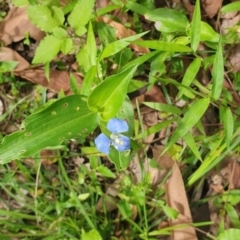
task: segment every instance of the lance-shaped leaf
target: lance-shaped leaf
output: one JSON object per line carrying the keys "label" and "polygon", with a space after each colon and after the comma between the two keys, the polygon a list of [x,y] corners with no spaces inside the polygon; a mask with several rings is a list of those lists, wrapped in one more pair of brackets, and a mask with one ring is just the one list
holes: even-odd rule
{"label": "lance-shaped leaf", "polygon": [[0,147],[0,163],[4,164],[12,160],[19,159],[32,155],[44,148],[60,145],[63,140],[78,137],[85,137],[96,128],[98,120],[97,114],[90,111],[85,102],[80,95],[73,95],[60,99],[44,109],[44,110],[31,115],[23,122],[21,130],[5,137]]}
{"label": "lance-shaped leaf", "polygon": [[206,110],[209,105],[210,101],[209,98],[205,98],[198,100],[194,103],[192,105],[188,112],[185,115],[178,124],[178,126],[174,132],[172,136],[166,146],[162,154],[164,153],[171,147],[181,138],[185,136],[190,130],[191,128],[195,126],[202,116]]}
{"label": "lance-shaped leaf", "polygon": [[136,66],[127,69],[115,75],[113,75],[104,80],[104,81],[93,90],[89,97],[88,101],[88,105],[91,110],[95,112],[99,112],[104,120],[107,120],[115,116],[119,110],[124,100],[127,93],[128,84],[136,70]]}

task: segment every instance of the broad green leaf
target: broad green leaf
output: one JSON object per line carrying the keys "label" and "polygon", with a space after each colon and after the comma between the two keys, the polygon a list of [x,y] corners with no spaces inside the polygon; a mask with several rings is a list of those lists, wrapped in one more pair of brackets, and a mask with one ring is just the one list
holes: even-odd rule
{"label": "broad green leaf", "polygon": [[91,92],[92,84],[93,83],[95,78],[96,78],[97,69],[96,66],[92,66],[87,72],[82,83],[81,90],[81,94],[87,96],[89,96],[90,92]]}
{"label": "broad green leaf", "polygon": [[194,13],[193,12],[193,17],[191,25],[191,47],[195,53],[198,48],[200,40],[201,32],[201,15],[200,4],[200,0],[197,0],[195,4]]}
{"label": "broad green leaf", "polygon": [[94,229],[92,230],[91,230],[88,232],[83,232],[81,236],[81,240],[102,240],[102,238],[98,231]]}
{"label": "broad green leaf", "polygon": [[169,42],[160,41],[154,40],[147,40],[145,41],[138,41],[132,42],[135,44],[143,47],[147,47],[151,49],[160,50],[158,51],[175,52],[192,52],[192,50],[191,48],[180,44]]}
{"label": "broad green leaf", "polygon": [[129,82],[131,79],[136,70],[137,66],[130,68],[123,71],[117,74],[111,76],[106,79],[93,90],[88,99],[88,105],[91,110],[95,112],[99,112],[104,120],[107,120],[115,116],[119,110],[127,93],[127,89]]}
{"label": "broad green leaf", "polygon": [[71,27],[75,29],[76,33],[80,36],[84,33],[85,25],[90,21],[94,6],[95,2],[95,0],[79,0],[74,7],[68,18],[68,21]]}
{"label": "broad green leaf", "polygon": [[0,163],[4,164],[16,159],[20,159],[34,154],[44,148],[59,145],[64,140],[79,137],[85,137],[89,134],[96,128],[98,120],[97,114],[92,112],[88,109],[87,104],[80,95],[72,95],[58,100],[46,108],[42,111],[33,114],[26,118],[22,125],[21,130],[5,137],[0,147]]}
{"label": "broad green leaf", "polygon": [[185,136],[191,129],[191,128],[195,126],[205,112],[210,103],[210,101],[208,98],[205,98],[198,100],[193,103],[187,112],[178,124],[178,127],[177,127],[162,153],[163,154],[164,153],[171,147],[181,138]]}
{"label": "broad green leaf", "polygon": [[235,205],[239,203],[240,203],[240,190],[238,189],[233,189],[229,191],[226,191],[222,196],[222,200],[225,202],[227,202],[231,204],[231,205]]}
{"label": "broad green leaf", "polygon": [[221,233],[217,238],[217,240],[231,240],[238,239],[240,235],[240,229],[229,228],[231,229],[223,230],[225,231]]}
{"label": "broad green leaf", "polygon": [[205,41],[214,42],[218,43],[219,41],[220,36],[217,32],[216,33],[210,25],[205,22],[201,21],[201,41]]}
{"label": "broad green leaf", "polygon": [[230,108],[228,106],[223,113],[223,120],[222,118],[225,131],[226,137],[226,143],[229,148],[229,144],[230,145],[233,134],[234,128],[234,121],[232,113]]}
{"label": "broad green leaf", "polygon": [[54,18],[52,15],[51,11],[47,6],[35,5],[31,5],[27,7],[27,10],[28,16],[31,22],[37,26],[40,29],[46,32],[50,32],[56,27],[60,26],[61,24],[59,20]]}
{"label": "broad green leaf", "polygon": [[187,27],[189,24],[189,22],[185,14],[184,14],[179,11],[173,9],[167,8],[161,8],[153,10],[149,10],[149,12],[145,14],[145,18],[152,21],[157,22],[155,25],[158,31],[169,33],[174,32],[185,32]]}
{"label": "broad green leaf", "polygon": [[112,147],[110,150],[110,154],[108,155],[109,159],[113,164],[114,162],[115,168],[116,166],[117,171],[124,170],[128,167],[131,160],[131,156],[130,151],[119,152],[114,148]]}
{"label": "broad green leaf", "polygon": [[102,165],[100,166],[96,169],[102,176],[110,178],[116,178],[115,174],[108,168]]}
{"label": "broad green leaf", "polygon": [[99,58],[99,61],[103,60],[103,59],[108,57],[114,55],[119,52],[125,48],[129,45],[134,41],[140,38],[148,32],[145,32],[135,35],[122,39],[112,42],[105,47],[102,52]]}
{"label": "broad green leaf", "polygon": [[240,10],[240,2],[238,1],[231,3],[226,5],[221,8],[221,11],[222,13],[235,12]]}
{"label": "broad green leaf", "polygon": [[222,91],[224,76],[224,61],[222,49],[222,42],[220,39],[218,46],[217,52],[216,52],[213,64],[212,75],[212,82],[213,86],[212,87],[212,91],[211,95],[214,100],[218,100],[219,96],[220,97]]}
{"label": "broad green leaf", "polygon": [[54,36],[50,35],[48,35],[41,41],[37,49],[34,57],[32,62],[35,64],[39,63],[43,63],[50,62],[57,54],[60,50],[61,44],[62,44],[62,40],[59,39]]}
{"label": "broad green leaf", "polygon": [[[195,58],[191,63],[187,69],[185,73],[182,81],[182,85],[186,86],[184,87],[189,87],[195,78],[200,68],[201,64],[201,59],[199,58]],[[179,90],[180,90],[177,96],[177,99],[179,99],[183,96],[182,95],[186,93],[186,95],[187,95],[189,91],[186,90],[186,88],[180,87]]]}
{"label": "broad green leaf", "polygon": [[167,104],[160,103],[154,102],[143,102],[143,104],[158,111],[169,113],[176,114],[181,114],[181,110],[178,108],[174,106]]}

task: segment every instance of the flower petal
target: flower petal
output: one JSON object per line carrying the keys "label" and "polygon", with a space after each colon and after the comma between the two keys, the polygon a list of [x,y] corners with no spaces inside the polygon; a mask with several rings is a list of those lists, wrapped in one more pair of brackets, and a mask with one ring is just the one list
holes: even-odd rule
{"label": "flower petal", "polygon": [[107,154],[109,154],[111,141],[105,134],[101,133],[94,141],[97,148],[100,152]]}
{"label": "flower petal", "polygon": [[113,133],[116,134],[124,132],[127,132],[128,130],[128,126],[127,122],[121,119],[113,118],[109,120],[107,125],[107,129]]}
{"label": "flower petal", "polygon": [[115,135],[111,134],[114,136],[111,136],[112,140],[112,144],[116,150],[120,152],[125,151],[130,149],[130,138],[120,134],[119,135]]}

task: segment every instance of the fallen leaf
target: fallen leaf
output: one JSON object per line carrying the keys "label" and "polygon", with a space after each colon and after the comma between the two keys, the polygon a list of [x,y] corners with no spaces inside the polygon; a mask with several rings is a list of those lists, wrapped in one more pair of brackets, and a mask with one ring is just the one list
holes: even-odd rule
{"label": "fallen leaf", "polygon": [[[188,202],[182,177],[181,173],[178,166],[176,162],[173,165],[172,171],[172,175],[171,176],[166,184],[166,197],[168,206],[178,211],[179,214],[177,219],[173,220],[169,220],[171,226],[175,227],[173,231],[172,232],[172,240],[197,240],[196,232],[195,231],[194,227],[190,226],[192,222],[192,218]],[[175,226],[180,224],[189,224],[189,226],[185,228],[177,228],[177,226]]]}
{"label": "fallen leaf", "polygon": [[234,72],[238,72],[240,69],[240,44],[236,44],[232,50],[231,49],[231,54],[229,55],[229,59],[232,69]]}
{"label": "fallen leaf", "polygon": [[12,43],[12,42],[16,42],[21,40],[25,38],[26,33],[28,32],[31,37],[37,41],[40,41],[45,35],[46,34],[37,28],[29,21],[27,13],[25,8],[23,7],[19,8],[15,7],[12,8],[11,8],[7,15],[0,24],[0,40],[2,40],[6,46],[7,45],[8,45]]}
{"label": "fallen leaf", "polygon": [[220,9],[222,5],[223,0],[201,0],[202,6],[205,12],[208,17],[213,18],[217,13]]}
{"label": "fallen leaf", "polygon": [[2,47],[0,51],[0,61],[15,61],[19,62],[17,66],[14,70],[15,71],[21,71],[27,68],[30,64],[22,57],[15,51],[11,49],[6,47]]}
{"label": "fallen leaf", "polygon": [[240,177],[239,179],[240,173],[240,165],[237,161],[233,161],[228,164],[228,174],[229,180],[228,178],[229,184],[229,189],[240,189]]}
{"label": "fallen leaf", "polygon": [[[123,25],[107,17],[98,17],[98,21],[99,20],[108,24],[117,30],[116,34],[117,38],[121,39],[135,35],[136,35],[136,32],[132,30],[127,28]],[[142,53],[148,53],[150,52],[148,48],[135,45],[136,44],[130,44],[130,46],[134,51]],[[142,40],[141,38],[138,40]]]}
{"label": "fallen leaf", "polygon": [[[70,94],[71,90],[70,89],[70,77],[68,72],[64,71],[54,70],[50,70],[50,82],[48,82],[46,75],[44,70],[39,68],[40,69],[26,69],[20,72],[15,72],[16,75],[28,80],[34,83],[39,84],[43,86],[56,92],[59,92],[60,90],[64,90],[65,94]],[[73,74],[77,80],[80,87],[82,81],[81,77],[76,74]]]}

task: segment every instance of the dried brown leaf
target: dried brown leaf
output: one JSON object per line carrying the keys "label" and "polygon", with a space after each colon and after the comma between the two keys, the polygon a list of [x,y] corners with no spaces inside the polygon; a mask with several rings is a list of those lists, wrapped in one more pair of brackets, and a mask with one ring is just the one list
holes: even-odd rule
{"label": "dried brown leaf", "polygon": [[223,0],[201,0],[202,4],[202,6],[204,10],[208,17],[213,18],[217,13],[221,7],[222,5]]}
{"label": "dried brown leaf", "polygon": [[30,64],[22,57],[15,51],[11,49],[6,47],[2,47],[0,50],[0,61],[15,61],[19,62],[17,66],[14,70],[15,71],[21,71],[27,68]]}
{"label": "dried brown leaf", "polygon": [[[54,70],[50,70],[50,82],[48,82],[46,75],[43,69],[27,69],[20,72],[16,72],[15,74],[34,83],[39,84],[43,86],[56,92],[58,92],[62,90],[67,94],[71,93],[70,86],[70,77],[68,72],[64,71]],[[77,80],[80,86],[82,80],[78,75],[74,74],[74,76]]]}
{"label": "dried brown leaf", "polygon": [[25,38],[25,34],[28,32],[31,37],[37,41],[41,40],[45,35],[46,34],[37,28],[29,21],[27,13],[25,8],[23,7],[19,8],[15,7],[12,8],[11,8],[7,15],[4,19],[0,24],[0,40],[4,42],[5,45],[9,45],[10,43],[19,41]]}
{"label": "dried brown leaf", "polygon": [[237,161],[233,161],[228,164],[228,166],[229,186],[230,189],[240,189],[240,180],[239,175],[240,177],[240,165]]}
{"label": "dried brown leaf", "polygon": [[[176,162],[173,165],[172,174],[168,181],[166,185],[166,195],[168,206],[169,206],[178,211],[179,214],[177,219],[173,220],[170,220],[170,226],[173,226],[181,224],[191,224],[192,222],[192,218],[188,202],[182,177],[181,173],[178,166]],[[197,240],[195,229],[191,226],[184,228],[177,228],[173,230],[172,235],[172,240]]]}

